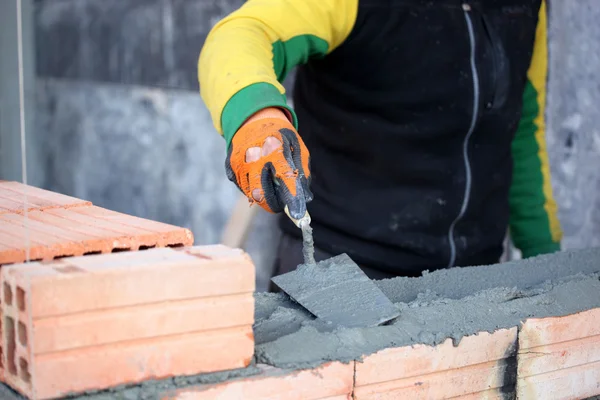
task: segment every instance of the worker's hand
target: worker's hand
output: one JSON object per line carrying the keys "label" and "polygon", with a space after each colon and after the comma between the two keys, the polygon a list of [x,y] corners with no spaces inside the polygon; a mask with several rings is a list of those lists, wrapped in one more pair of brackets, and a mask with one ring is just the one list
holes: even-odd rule
{"label": "worker's hand", "polygon": [[310,190],[310,156],[307,148],[285,114],[280,109],[268,108],[261,111],[246,121],[233,137],[226,161],[227,176],[248,198],[251,202],[256,202],[267,211],[274,213],[282,212],[287,204],[291,216],[296,219],[302,218],[306,211],[306,204],[312,200],[312,194]]}

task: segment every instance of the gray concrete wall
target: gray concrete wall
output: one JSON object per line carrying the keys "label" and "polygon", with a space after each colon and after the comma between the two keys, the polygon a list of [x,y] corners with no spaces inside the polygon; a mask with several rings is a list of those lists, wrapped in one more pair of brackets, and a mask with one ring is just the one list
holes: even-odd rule
{"label": "gray concrete wall", "polygon": [[[0,179],[11,180],[21,180],[22,176],[20,104],[19,83],[17,1],[0,1]],[[38,149],[34,127],[35,119],[35,53],[33,8],[31,0],[21,0],[22,42],[22,62],[24,114],[27,168],[29,183],[40,185],[44,181],[43,170],[39,168],[36,159],[38,155]]]}
{"label": "gray concrete wall", "polygon": [[548,118],[547,137],[555,195],[559,206],[559,215],[565,235],[564,246],[568,248],[576,248],[600,246],[600,24],[600,3],[596,0],[581,0],[573,1],[553,0],[551,4],[550,57],[550,75],[547,114]]}
{"label": "gray concrete wall", "polygon": [[[35,5],[37,76],[37,115],[36,132],[45,152],[36,158],[46,173],[44,187],[88,199],[101,206],[191,228],[199,244],[218,241],[225,222],[238,194],[223,174],[224,144],[213,129],[207,112],[199,97],[196,78],[196,59],[205,37],[215,22],[241,4],[241,0],[36,0]],[[554,186],[564,230],[566,248],[600,245],[600,80],[600,29],[596,21],[600,20],[600,9],[594,0],[564,1],[553,0],[551,22],[551,61],[548,115],[548,138]],[[261,212],[248,247],[259,268],[259,289],[265,286],[278,234],[271,216]],[[286,84],[289,89],[293,74]]]}

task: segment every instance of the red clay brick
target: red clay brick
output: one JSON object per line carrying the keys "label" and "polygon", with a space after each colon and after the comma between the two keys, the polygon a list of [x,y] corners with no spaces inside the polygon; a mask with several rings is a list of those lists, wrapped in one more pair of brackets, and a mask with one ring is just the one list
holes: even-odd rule
{"label": "red clay brick", "polygon": [[[18,230],[20,238],[25,239],[25,232],[29,232],[29,238],[39,243],[50,244],[58,243],[62,244],[72,242],[67,248],[72,249],[73,254],[81,254],[94,251],[101,251],[108,252],[113,249],[105,240],[89,234],[77,231],[64,229],[60,227],[29,218],[26,225],[23,216],[14,214],[0,215],[0,229],[6,232],[14,230]],[[45,212],[33,211],[37,214],[42,214]],[[56,250],[52,253],[60,252],[62,250]]]}
{"label": "red clay brick", "polygon": [[[1,207],[0,214],[7,213],[11,213],[22,214],[24,209],[24,194],[2,189],[0,187],[0,205]],[[28,211],[48,209],[60,207],[61,206],[48,200],[41,199],[34,196],[27,195],[27,207]],[[86,205],[85,202],[79,205]]]}
{"label": "red clay brick", "polygon": [[[114,249],[125,250],[136,250],[141,246],[145,246],[149,248],[158,247],[164,247],[159,245],[159,237],[155,233],[148,231],[95,218],[65,209],[52,209],[39,214],[40,219],[58,218],[63,220],[63,222],[53,221],[52,224],[56,224],[60,226],[76,224],[83,228],[98,232],[102,231],[105,232],[103,237],[109,252]],[[177,231],[182,228],[172,227]],[[38,218],[37,214],[34,218]]]}
{"label": "red clay brick", "polygon": [[[66,218],[73,213],[69,210],[54,210],[50,211],[32,211],[28,217],[30,221],[36,221],[52,227],[79,234],[86,235],[89,239],[84,245],[89,246],[89,251],[94,253],[98,252],[105,253],[110,252],[115,248],[131,248],[133,245],[132,238],[136,238],[138,241],[147,240],[152,240],[153,235],[137,231],[132,234],[124,234],[113,229],[112,230],[100,228],[91,224],[88,220],[84,219],[76,221]],[[96,243],[93,242],[96,238]]]}
{"label": "red clay brick", "polygon": [[252,326],[254,319],[254,268],[247,254],[236,251],[221,260],[212,260],[165,248],[146,251],[70,258],[47,264],[34,263],[5,266],[1,271],[0,293],[2,298],[4,363],[7,367],[4,380],[11,386],[32,399],[50,399],[78,392],[179,375],[189,375],[245,367],[250,363],[254,350]]}
{"label": "red clay brick", "polygon": [[[252,325],[254,321],[253,314],[254,302],[252,293],[185,300],[143,305],[124,308],[88,312],[71,315],[44,318],[32,321],[32,328],[36,333],[32,344],[36,352],[43,353],[63,350],[71,348],[92,346],[108,342],[116,342],[135,339],[148,338],[155,335],[163,336],[214,329],[234,327],[241,325]],[[95,332],[103,332],[102,337],[98,336]]]}
{"label": "red clay brick", "polygon": [[[20,212],[24,209],[24,205],[23,201],[12,200],[6,198],[0,197],[0,215],[6,213],[16,213]],[[30,205],[30,207],[34,207],[36,206]]]}
{"label": "red clay brick", "polygon": [[263,371],[259,375],[243,379],[230,380],[220,384],[200,385],[165,394],[161,400],[204,400],[227,399],[262,400],[350,400],[353,386],[354,362],[346,364],[338,362],[331,362],[314,369],[298,371],[287,371],[263,365],[258,366]]}
{"label": "red clay brick", "polygon": [[[45,232],[41,232],[32,228],[26,228],[23,223],[19,225],[5,221],[0,221],[0,232],[12,236],[21,242],[20,248],[25,252],[27,240],[29,240],[30,255],[30,259],[50,259],[57,257],[79,255],[84,254],[84,248],[81,242],[74,242]],[[0,254],[0,265],[10,262]],[[18,216],[21,221],[24,217]]]}
{"label": "red clay brick", "polygon": [[542,398],[565,399],[585,398],[600,395],[600,307],[568,316],[527,320],[522,326],[519,336],[518,375],[517,392],[520,398]]}
{"label": "red clay brick", "polygon": [[[144,248],[175,246],[189,246],[193,244],[193,234],[187,229],[117,213],[122,217],[116,218],[95,217],[94,214],[115,213],[111,211],[88,206],[67,209],[55,208],[44,211],[34,210],[28,213],[28,220],[26,225],[24,216],[15,214],[0,214],[0,264],[7,264],[25,261],[25,243],[28,235],[30,246],[30,260],[51,260],[56,257],[75,256],[92,253],[106,253],[116,250],[136,250]],[[145,224],[145,228],[138,227]]]}
{"label": "red clay brick", "polygon": [[76,257],[59,260],[49,266],[37,263],[21,264],[2,272],[8,277],[27,272],[31,306],[28,312],[33,318],[38,318],[119,307],[127,307],[154,302],[192,299],[202,297],[229,295],[253,292],[255,288],[254,277],[254,266],[248,256],[239,256],[233,260],[208,260],[166,248],[162,248],[139,252],[128,252],[103,255]]}
{"label": "red clay brick", "polygon": [[2,209],[0,213],[6,212],[21,213],[24,211],[23,204],[24,194],[27,194],[27,200],[28,210],[43,210],[51,208],[66,208],[82,206],[90,206],[91,202],[79,199],[69,196],[13,181],[0,181],[0,206]]}
{"label": "red clay brick", "polygon": [[79,208],[72,211],[103,220],[109,221],[120,226],[128,226],[154,233],[159,235],[159,239],[158,246],[169,246],[173,245],[184,246],[188,246],[193,243],[193,239],[189,230],[185,229],[174,229],[174,226],[151,220],[120,213],[110,210],[94,206],[92,207]]}
{"label": "red clay brick", "polygon": [[[0,181],[0,265],[22,262],[26,259],[26,243],[29,238],[29,259],[48,261],[58,257],[77,256],[92,253],[106,253],[117,250],[137,250],[158,247],[192,246],[194,240],[192,232],[188,229],[132,216],[94,206],[90,202],[16,182]],[[27,194],[27,223],[25,223],[23,195]]]}
{"label": "red clay brick", "polygon": [[471,397],[484,393],[492,397],[498,395],[505,384],[505,373],[510,363],[507,358],[513,356],[516,349],[517,328],[499,330],[491,334],[484,332],[463,338],[458,346],[454,347],[450,338],[438,346],[419,345],[386,349],[356,362],[356,385],[354,394],[356,400],[379,399],[443,399],[462,396]]}

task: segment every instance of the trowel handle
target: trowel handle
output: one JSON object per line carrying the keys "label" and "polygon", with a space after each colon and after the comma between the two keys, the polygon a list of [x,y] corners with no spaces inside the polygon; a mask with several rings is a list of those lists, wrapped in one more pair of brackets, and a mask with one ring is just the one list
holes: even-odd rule
{"label": "trowel handle", "polygon": [[311,218],[308,212],[309,211],[306,211],[303,217],[299,219],[296,219],[291,216],[287,204],[284,209],[284,210],[286,214],[298,228],[301,228],[303,224],[308,223],[306,224],[310,224],[311,220]]}

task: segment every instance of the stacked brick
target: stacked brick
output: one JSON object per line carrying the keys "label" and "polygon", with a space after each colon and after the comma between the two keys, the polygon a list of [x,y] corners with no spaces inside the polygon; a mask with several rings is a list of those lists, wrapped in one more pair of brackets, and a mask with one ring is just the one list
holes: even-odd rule
{"label": "stacked brick", "polygon": [[158,247],[170,247],[189,246],[193,244],[193,236],[190,230],[128,215],[94,206],[89,202],[15,182],[0,181],[0,265],[22,262],[26,260],[26,249],[29,248],[29,261],[47,261],[61,257],[98,254],[131,250],[140,250]]}
{"label": "stacked brick", "polygon": [[[28,258],[31,261],[48,261],[62,257],[98,254],[131,250],[140,250],[158,247],[176,247],[192,245],[194,240],[190,230],[158,222],[135,217],[94,206],[91,202],[11,181],[0,181],[0,266],[23,262]],[[0,365],[0,380],[4,373],[4,365]],[[0,346],[0,356],[4,349]],[[0,335],[2,330],[0,323]]]}
{"label": "stacked brick", "polygon": [[254,321],[254,266],[243,252],[217,247],[196,248],[180,251],[172,249],[155,249],[147,251],[67,258],[45,264],[39,263],[18,264],[2,267],[1,274],[2,310],[4,317],[3,342],[6,383],[30,399],[53,399],[76,393],[180,375],[191,375],[247,367],[254,353],[252,325]]}

